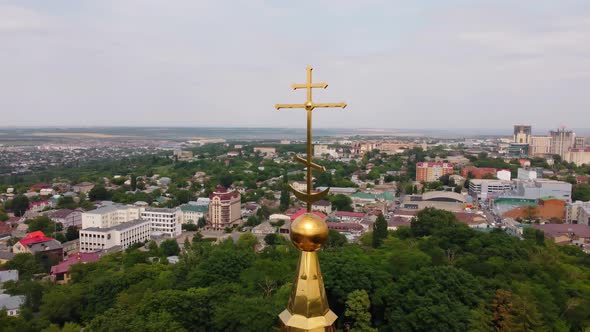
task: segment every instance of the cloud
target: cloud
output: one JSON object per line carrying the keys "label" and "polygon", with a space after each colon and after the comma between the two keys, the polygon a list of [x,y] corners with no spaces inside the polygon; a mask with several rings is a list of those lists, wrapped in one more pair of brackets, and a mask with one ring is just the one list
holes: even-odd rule
{"label": "cloud", "polygon": [[172,2],[161,0],[88,0],[79,2],[53,1],[51,8],[42,2],[18,3],[0,7],[0,61],[2,65],[0,111],[7,125],[151,125],[220,126],[304,126],[304,114],[296,111],[274,111],[274,103],[302,102],[304,93],[288,89],[291,83],[304,81],[306,64],[314,64],[316,80],[330,83],[329,89],[313,92],[318,101],[348,101],[349,107],[344,111],[318,110],[316,124],[322,127],[370,127],[413,128],[508,127],[514,122],[526,122],[545,127],[555,126],[552,114],[557,111],[574,124],[588,122],[590,101],[585,97],[585,88],[590,82],[590,7],[583,2],[569,1],[482,1],[476,2],[447,1],[433,2],[405,1],[330,1],[274,2],[259,0],[231,2],[180,0]]}
{"label": "cloud", "polygon": [[16,6],[12,6],[0,5],[0,33],[12,33],[25,32],[38,31],[47,27],[49,22],[43,15],[39,15],[34,11],[24,8]]}

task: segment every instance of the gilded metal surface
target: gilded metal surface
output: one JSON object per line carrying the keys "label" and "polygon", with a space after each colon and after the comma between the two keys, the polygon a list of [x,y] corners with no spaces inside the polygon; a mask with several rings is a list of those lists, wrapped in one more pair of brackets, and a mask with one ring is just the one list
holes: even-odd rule
{"label": "gilded metal surface", "polygon": [[305,104],[276,104],[275,107],[278,110],[284,108],[301,108],[306,110],[307,116],[307,154],[306,159],[296,156],[295,160],[304,164],[307,166],[306,181],[307,179],[307,188],[306,193],[300,192],[291,187],[291,189],[300,200],[307,202],[307,211],[311,212],[312,203],[322,199],[327,195],[329,188],[323,193],[312,193],[312,169],[316,169],[317,171],[324,172],[325,168],[312,162],[312,111],[316,108],[332,108],[336,107],[341,108],[346,108],[346,103],[314,103],[312,99],[312,88],[327,88],[327,83],[312,83],[312,66],[307,66],[307,82],[304,84],[293,84],[292,87],[294,90],[301,89],[306,89],[307,97]]}
{"label": "gilded metal surface", "polygon": [[307,155],[305,159],[299,156],[295,156],[295,161],[305,164],[307,168],[306,177],[307,185],[306,192],[301,192],[291,188],[297,198],[307,203],[307,212],[295,219],[291,225],[290,237],[294,245],[302,251],[300,258],[292,291],[287,308],[279,316],[283,324],[281,331],[292,332],[306,331],[310,332],[335,331],[333,324],[338,317],[330,309],[326,296],[318,258],[317,251],[328,238],[328,229],[324,220],[312,213],[312,203],[326,197],[330,188],[320,192],[312,193],[312,170],[324,172],[325,168],[312,162],[312,111],[316,108],[346,107],[346,103],[314,103],[312,99],[312,88],[327,88],[327,83],[312,83],[312,68],[307,66],[307,82],[303,84],[292,84],[293,90],[306,89],[307,97],[305,104],[276,104],[275,109],[288,108],[301,108],[306,110],[307,116]]}
{"label": "gilded metal surface", "polygon": [[318,250],[327,239],[328,235],[328,228],[325,222],[318,216],[314,214],[305,213],[294,220],[291,225],[290,236],[292,242],[300,250],[309,252]]}

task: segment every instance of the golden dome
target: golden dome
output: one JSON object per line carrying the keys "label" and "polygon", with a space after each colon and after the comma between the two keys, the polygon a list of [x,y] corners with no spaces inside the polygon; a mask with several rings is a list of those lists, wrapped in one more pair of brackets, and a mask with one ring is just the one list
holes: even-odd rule
{"label": "golden dome", "polygon": [[291,225],[290,237],[293,244],[301,250],[310,252],[318,250],[327,239],[328,235],[328,228],[325,222],[317,215],[310,213],[305,213],[294,220]]}

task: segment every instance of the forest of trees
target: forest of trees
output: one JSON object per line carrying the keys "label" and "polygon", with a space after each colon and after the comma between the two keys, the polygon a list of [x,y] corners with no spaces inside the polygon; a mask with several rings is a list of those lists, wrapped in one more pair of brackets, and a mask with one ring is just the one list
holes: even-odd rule
{"label": "forest of trees", "polygon": [[[499,230],[486,233],[473,230],[459,222],[449,212],[427,209],[420,212],[410,228],[402,228],[382,238],[367,233],[358,245],[332,239],[330,246],[319,253],[326,289],[332,310],[339,315],[338,330],[378,331],[585,331],[590,325],[590,256],[573,246],[556,246],[532,229],[522,241]],[[8,292],[27,295],[27,301],[20,318],[0,317],[2,331],[78,331],[82,326],[87,331],[274,331],[279,327],[278,315],[286,306],[299,253],[291,244],[281,241],[257,254],[252,250],[257,240],[248,233],[235,243],[230,240],[216,245],[197,236],[191,244],[187,241],[179,263],[171,266],[163,260],[148,263],[148,258],[169,249],[151,246],[147,253],[136,249],[103,257],[100,262],[73,266],[73,282],[64,286],[27,280],[43,266],[36,266],[34,257],[19,257],[3,267],[20,269],[22,278],[18,284],[8,284]],[[379,238],[380,244],[372,244],[374,238]]]}

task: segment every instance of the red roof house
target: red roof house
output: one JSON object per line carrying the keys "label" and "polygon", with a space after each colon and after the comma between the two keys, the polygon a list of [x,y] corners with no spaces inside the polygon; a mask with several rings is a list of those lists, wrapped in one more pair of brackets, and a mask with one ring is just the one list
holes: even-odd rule
{"label": "red roof house", "polygon": [[98,253],[82,253],[78,252],[70,255],[67,259],[60,263],[51,267],[51,276],[53,281],[60,284],[67,283],[70,279],[69,271],[71,266],[77,264],[82,263],[95,262],[99,261],[100,257]]}
{"label": "red roof house", "polygon": [[[298,217],[302,215],[308,211],[304,208],[303,208],[291,215],[291,221],[293,221]],[[326,217],[326,215],[318,211],[311,212],[323,219],[327,218]]]}

